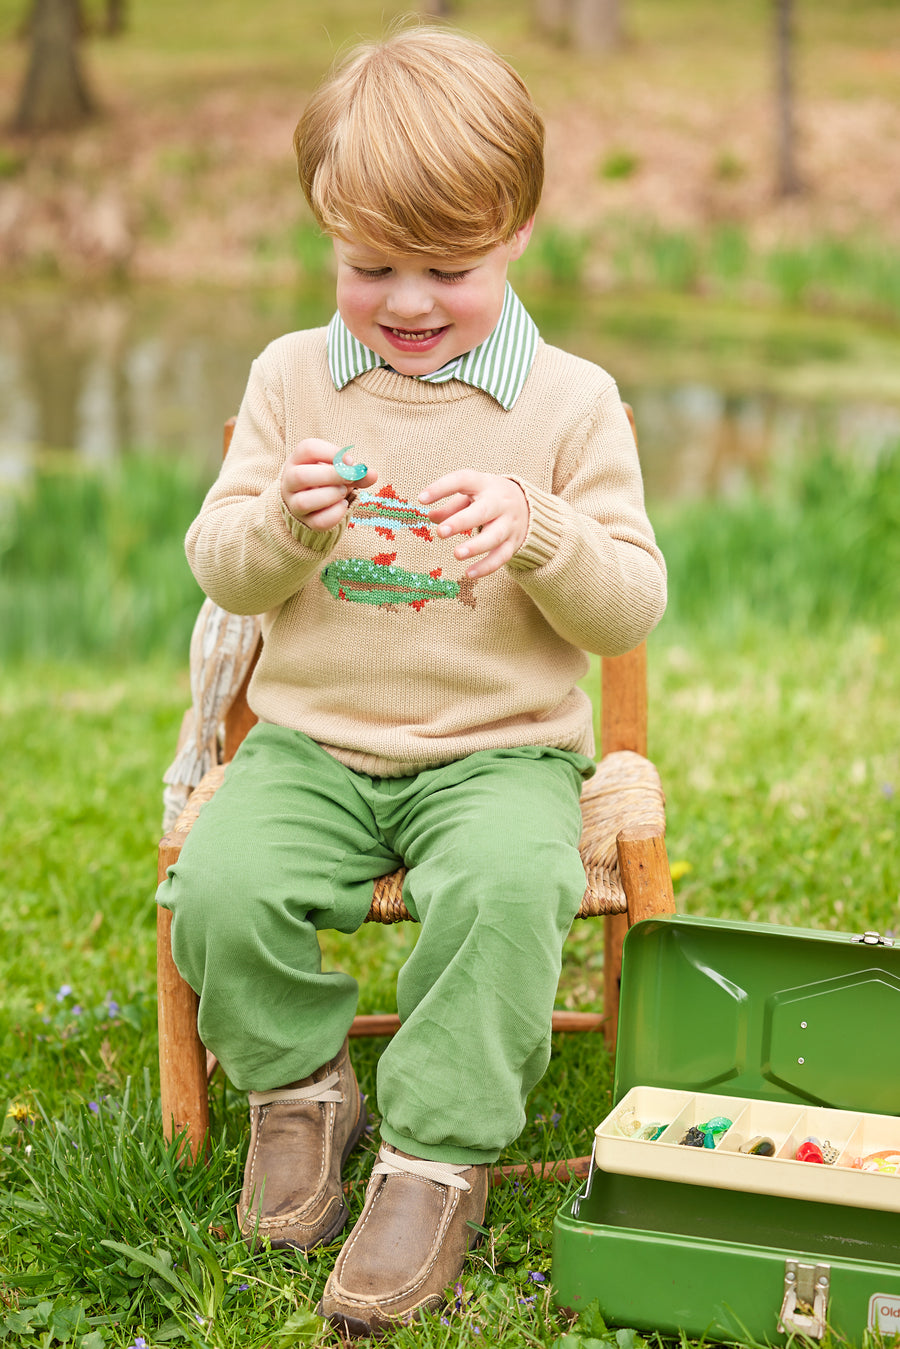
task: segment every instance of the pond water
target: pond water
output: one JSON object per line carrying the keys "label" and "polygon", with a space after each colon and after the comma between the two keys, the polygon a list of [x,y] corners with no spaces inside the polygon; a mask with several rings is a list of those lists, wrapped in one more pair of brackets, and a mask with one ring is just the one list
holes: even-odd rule
{"label": "pond water", "polygon": [[[521,290],[545,338],[598,362],[614,373],[637,418],[648,499],[729,494],[764,476],[775,457],[823,446],[867,457],[900,440],[900,332],[851,322],[726,309],[698,300],[594,298],[531,295]],[[195,456],[214,475],[220,455],[222,421],[239,405],[250,361],[267,342],[284,331],[327,321],[333,306],[327,293],[298,295],[139,288],[86,292],[50,287],[8,291],[0,308],[0,484],[25,480],[50,452],[62,452],[86,463],[105,463],[134,452]]]}

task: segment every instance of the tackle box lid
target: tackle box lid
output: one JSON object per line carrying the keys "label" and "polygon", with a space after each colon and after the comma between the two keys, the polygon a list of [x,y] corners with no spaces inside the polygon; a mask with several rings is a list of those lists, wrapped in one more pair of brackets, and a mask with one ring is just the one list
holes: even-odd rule
{"label": "tackle box lid", "polygon": [[636,1086],[666,1087],[891,1115],[900,1114],[900,944],[878,933],[854,934],[668,914],[636,923],[624,941],[614,1092],[615,1104]]}

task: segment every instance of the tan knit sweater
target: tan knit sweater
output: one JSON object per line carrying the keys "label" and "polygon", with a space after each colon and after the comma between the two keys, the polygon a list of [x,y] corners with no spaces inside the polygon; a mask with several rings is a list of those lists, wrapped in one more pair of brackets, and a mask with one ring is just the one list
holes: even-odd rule
{"label": "tan knit sweater", "polygon": [[[261,719],[304,731],[346,765],[380,777],[405,775],[484,749],[540,744],[593,754],[591,707],[577,683],[589,668],[585,651],[615,655],[640,643],[665,611],[665,568],[646,515],[635,443],[613,379],[594,365],[542,343],[521,395],[509,412],[487,394],[457,381],[433,385],[382,368],[363,374],[338,393],[328,374],[324,328],[287,335],[273,342],[253,364],[228,457],[187,537],[188,559],[201,588],[228,612],[263,614],[264,648],[250,687],[249,704]],[[525,543],[506,567],[472,583],[453,554],[454,539],[441,540],[415,499],[425,486],[446,472],[469,467],[514,478],[527,493],[531,520]],[[379,476],[373,488],[359,495],[341,526],[325,534],[312,531],[288,515],[281,502],[280,477],[287,453],[306,436],[346,445]]]}

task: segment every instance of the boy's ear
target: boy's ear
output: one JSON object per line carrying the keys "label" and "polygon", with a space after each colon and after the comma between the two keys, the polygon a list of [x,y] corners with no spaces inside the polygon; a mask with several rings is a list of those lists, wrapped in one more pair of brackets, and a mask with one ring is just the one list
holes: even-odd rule
{"label": "boy's ear", "polygon": [[510,261],[514,261],[521,257],[529,242],[535,221],[535,217],[531,216],[514,234],[511,241]]}

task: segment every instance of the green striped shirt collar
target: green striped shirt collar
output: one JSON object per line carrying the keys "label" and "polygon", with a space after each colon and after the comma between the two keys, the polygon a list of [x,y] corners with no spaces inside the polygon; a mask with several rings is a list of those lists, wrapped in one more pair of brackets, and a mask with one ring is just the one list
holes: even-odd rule
{"label": "green striped shirt collar", "polygon": [[[455,358],[434,372],[420,377],[424,382],[441,383],[456,379],[486,392],[507,410],[512,408],[527,378],[535,357],[539,336],[537,327],[507,281],[501,315],[496,327],[484,342]],[[327,352],[329,368],[335,387],[340,390],[363,372],[390,365],[386,360],[365,346],[350,333],[339,314],[335,313],[327,329]]]}

